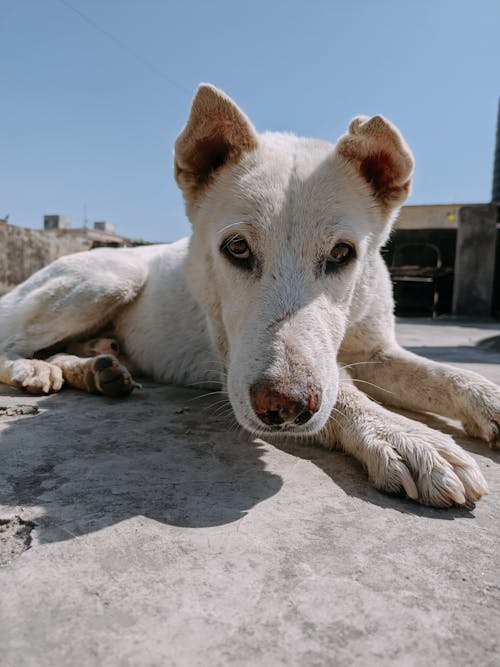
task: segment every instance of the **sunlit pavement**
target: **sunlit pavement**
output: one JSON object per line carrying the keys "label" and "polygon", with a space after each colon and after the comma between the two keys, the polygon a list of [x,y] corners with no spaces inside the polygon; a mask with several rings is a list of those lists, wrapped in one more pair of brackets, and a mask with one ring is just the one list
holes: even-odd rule
{"label": "sunlit pavement", "polygon": [[[39,399],[2,386],[0,393],[0,530],[2,567],[0,571],[0,663],[6,667],[36,666],[263,665],[498,665],[500,626],[500,455],[479,442],[467,439],[458,425],[427,415],[426,422],[449,432],[474,455],[488,481],[491,493],[473,509],[436,510],[378,492],[370,486],[360,465],[341,453],[292,444],[277,446],[250,438],[237,428],[220,394],[199,398],[205,392],[148,384],[128,400],[118,401],[70,391]],[[476,370],[500,384],[500,348],[493,338],[500,335],[500,324],[447,320],[402,320],[398,324],[400,342],[419,354]],[[38,406],[38,414],[16,415]]]}

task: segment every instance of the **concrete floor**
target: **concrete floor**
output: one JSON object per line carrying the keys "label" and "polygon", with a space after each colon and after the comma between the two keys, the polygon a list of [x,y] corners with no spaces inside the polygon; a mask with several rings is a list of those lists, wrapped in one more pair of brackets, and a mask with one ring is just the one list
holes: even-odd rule
{"label": "concrete floor", "polygon": [[[199,391],[150,385],[126,401],[117,401],[70,391],[44,398],[30,397],[3,386],[0,394],[0,533],[4,566],[0,571],[0,662],[4,667],[115,666],[272,666],[475,665],[497,667],[500,663],[500,455],[465,437],[459,426],[428,416],[426,421],[452,433],[478,460],[492,492],[472,510],[435,510],[373,490],[359,465],[344,454],[298,445],[275,446],[253,439],[236,429],[218,395],[202,398]],[[500,384],[500,351],[476,342],[500,334],[500,325],[446,321],[404,320],[398,326],[401,342],[421,354],[477,370]],[[18,405],[40,409],[37,415],[15,415]]]}

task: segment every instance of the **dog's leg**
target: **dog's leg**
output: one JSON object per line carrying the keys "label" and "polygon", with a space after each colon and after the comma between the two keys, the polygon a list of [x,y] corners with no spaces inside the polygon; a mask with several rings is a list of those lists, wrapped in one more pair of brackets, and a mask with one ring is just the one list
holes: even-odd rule
{"label": "dog's leg", "polygon": [[466,432],[473,437],[478,437],[488,441],[491,447],[500,446],[500,387],[476,373],[429,360],[409,352],[397,346],[392,346],[370,356],[366,361],[353,364],[348,370],[363,391],[384,404],[416,411],[429,411],[461,421]]}
{"label": "dog's leg", "polygon": [[101,354],[95,357],[83,358],[68,354],[61,353],[50,357],[47,361],[52,365],[60,369],[65,382],[70,386],[92,393],[98,393],[115,397],[127,396],[136,388],[141,388],[139,384],[135,382],[126,367],[119,362],[117,358],[109,354]]}
{"label": "dog's leg", "polygon": [[0,382],[24,389],[34,394],[48,393],[51,391],[59,391],[63,383],[63,375],[60,368],[44,360],[23,358],[11,352],[5,353],[0,352]]}
{"label": "dog's leg", "polygon": [[140,292],[147,278],[147,264],[134,255],[117,252],[94,251],[63,257],[38,272],[0,299],[0,381],[38,394],[59,390],[64,382],[61,367],[49,360],[33,359],[37,352],[61,342],[99,329],[113,318],[117,310],[134,300]]}
{"label": "dog's leg", "polygon": [[427,505],[445,507],[456,503],[461,505],[473,503],[487,492],[487,485],[475,461],[448,436],[419,423],[390,412],[372,401],[368,397],[346,381],[341,384],[336,407],[326,427],[319,435],[320,443],[330,447],[336,444],[359,460],[367,470],[370,479],[378,489],[392,493],[405,492],[411,498]]}

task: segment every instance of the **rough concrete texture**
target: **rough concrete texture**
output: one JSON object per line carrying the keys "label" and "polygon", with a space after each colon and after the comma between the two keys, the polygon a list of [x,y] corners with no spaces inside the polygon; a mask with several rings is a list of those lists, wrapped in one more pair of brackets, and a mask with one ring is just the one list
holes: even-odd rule
{"label": "rough concrete texture", "polygon": [[457,234],[452,312],[458,315],[465,314],[475,317],[488,317],[492,312],[495,281],[496,249],[498,207],[496,203],[477,205],[465,206],[460,209],[460,221]]}
{"label": "rough concrete texture", "polygon": [[[16,540],[9,563],[0,570],[0,661],[4,667],[223,665],[357,666],[362,665],[466,665],[497,666],[500,662],[500,520],[500,456],[477,441],[468,440],[457,425],[428,415],[426,421],[452,433],[478,460],[492,492],[473,509],[436,510],[378,492],[370,486],[361,467],[346,455],[313,447],[256,441],[236,428],[219,393],[201,399],[202,391],[150,385],[123,402],[70,391],[44,398],[29,397],[7,387],[0,393],[1,407],[39,406],[39,414],[29,416],[4,413],[0,421],[2,520],[34,522],[30,544],[26,532],[4,531],[5,540]],[[406,321],[399,323],[400,340],[415,351],[479,371],[500,383],[500,353],[477,342],[500,334],[499,325],[452,322]]]}
{"label": "rough concrete texture", "polygon": [[63,255],[91,248],[91,243],[80,237],[59,236],[55,233],[50,233],[9,224],[4,221],[0,220],[0,295],[26,279],[33,273],[42,268],[55,259]]}
{"label": "rough concrete texture", "polygon": [[5,293],[54,260],[62,256],[90,249],[97,246],[108,245],[112,246],[133,244],[131,240],[103,230],[77,228],[73,229],[65,229],[38,230],[17,226],[0,219],[0,295]]}

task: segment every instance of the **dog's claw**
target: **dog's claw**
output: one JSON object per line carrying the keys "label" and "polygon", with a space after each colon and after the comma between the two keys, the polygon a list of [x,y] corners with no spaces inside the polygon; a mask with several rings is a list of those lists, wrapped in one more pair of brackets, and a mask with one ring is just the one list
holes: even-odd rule
{"label": "dog's claw", "polygon": [[449,436],[423,428],[421,433],[386,432],[384,439],[376,441],[376,447],[368,447],[369,454],[364,461],[371,479],[378,489],[392,493],[399,493],[403,488],[408,497],[423,504],[438,507],[448,507],[453,505],[470,506],[488,492],[487,484],[475,460],[466,452],[456,445]]}

